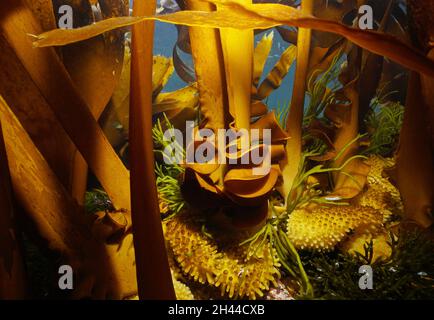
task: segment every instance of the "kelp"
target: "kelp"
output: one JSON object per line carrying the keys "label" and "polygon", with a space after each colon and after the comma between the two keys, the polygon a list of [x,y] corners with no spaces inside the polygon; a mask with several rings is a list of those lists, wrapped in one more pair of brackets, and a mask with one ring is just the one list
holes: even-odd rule
{"label": "kelp", "polygon": [[[339,167],[349,159],[359,153],[359,145],[360,141],[359,128],[359,94],[357,90],[359,84],[361,63],[361,49],[356,47],[352,47],[348,56],[345,68],[340,73],[339,79],[343,87],[336,92],[336,98],[334,102],[326,107],[324,113],[327,119],[332,123],[335,132],[333,142],[333,146],[338,155],[333,162],[333,167]],[[366,182],[366,175],[369,169],[360,159],[354,159],[343,171],[333,173],[334,191],[334,195],[343,198],[348,199],[352,198],[361,192]]]}
{"label": "kelp", "polygon": [[371,107],[372,109],[371,113],[367,117],[365,125],[369,134],[369,140],[367,148],[362,152],[365,154],[375,154],[385,156],[389,156],[393,154],[397,148],[399,136],[403,121],[404,107],[398,102],[391,102],[383,104],[377,100]]}
{"label": "kelp", "polygon": [[429,119],[425,116],[429,111],[429,105],[421,91],[422,84],[420,75],[412,73],[410,77],[406,106],[402,128],[399,141],[399,145],[396,158],[397,158],[396,170],[394,172],[399,189],[403,198],[406,217],[424,227],[429,227],[434,222],[431,213],[434,196],[434,191],[433,183],[434,179],[433,166],[434,161],[433,156],[429,128]]}
{"label": "kelp", "polygon": [[[311,43],[311,38],[312,30],[299,27],[297,45],[297,58],[294,84],[291,104],[286,123],[286,129],[291,138],[286,145],[286,159],[281,163],[283,174],[283,182],[281,187],[283,195],[288,195],[292,188],[293,183],[298,171],[302,150],[302,127],[305,102],[306,80],[308,76],[308,71]],[[301,11],[304,16],[311,15],[313,11],[314,4],[313,0],[302,1]]]}
{"label": "kelp", "polygon": [[[247,40],[252,45],[243,51],[234,51],[233,40],[236,30],[221,35],[221,40],[215,37],[215,31],[195,27],[191,29],[190,39],[192,44],[191,48],[198,80],[198,87],[200,95],[200,104],[201,120],[198,127],[210,128],[215,132],[222,128],[231,128],[236,130],[253,128],[260,129],[268,128],[272,130],[272,139],[274,144],[271,148],[273,162],[279,157],[280,144],[287,139],[286,134],[278,128],[277,122],[271,113],[267,114],[267,108],[257,97],[258,88],[253,86],[253,102],[251,95],[252,83],[255,83],[267,96],[273,88],[263,89],[271,80],[279,86],[284,76],[288,71],[293,59],[291,53],[295,51],[292,47],[280,60],[267,78],[259,85],[259,79],[262,75],[265,59],[269,52],[266,48],[260,53],[260,47],[256,52],[257,58],[252,47],[253,39]],[[279,172],[276,167],[272,168],[270,174],[263,176],[254,176],[250,167],[246,168],[240,165],[229,167],[223,164],[187,164],[186,177],[194,177],[194,179],[184,179],[185,188],[192,188],[192,184],[197,183],[204,189],[211,193],[226,199],[238,206],[246,205],[255,207],[252,216],[265,214],[264,206],[266,195],[270,192],[277,180]],[[209,50],[203,46],[205,36],[207,36],[205,43],[216,47],[219,54],[211,59],[217,59],[216,67],[210,64],[209,55]],[[245,77],[237,60],[245,61],[251,70]],[[229,154],[226,150],[218,150],[225,153],[227,159],[239,160],[243,155],[238,152],[234,155]],[[250,147],[248,153],[257,148],[261,149],[265,148],[262,144]],[[240,55],[238,60],[233,59],[233,51]],[[210,10],[209,6],[202,4],[202,8]],[[251,118],[259,116],[259,120],[255,121]],[[272,42],[268,40],[268,48]],[[210,73],[205,71],[211,68]],[[264,44],[268,39],[263,39]]]}
{"label": "kelp", "polygon": [[[0,123],[0,250],[0,298],[5,300],[18,299],[25,299],[27,294],[26,289],[27,281],[21,249],[20,237],[18,237],[17,223],[17,216],[13,196],[12,186],[3,134],[1,120]],[[0,103],[4,104],[4,99],[0,96]]]}
{"label": "kelp", "polygon": [[[434,174],[433,170],[434,166],[433,151],[434,132],[433,128],[434,118],[434,111],[432,99],[432,90],[434,83],[432,78],[412,72],[408,83],[407,98],[405,105],[404,120],[400,136],[400,140],[397,155],[397,164],[394,174],[403,198],[406,217],[424,227],[430,227],[433,222],[432,210],[434,201]],[[410,33],[416,45],[427,54],[427,58],[434,60],[434,52],[431,48],[430,41],[433,37],[432,18],[428,18],[434,13],[434,7],[432,1],[408,1],[409,7]]]}
{"label": "kelp", "polygon": [[[385,57],[368,52],[362,63],[362,68],[360,76],[359,91],[360,96],[359,97],[360,102],[359,105],[359,127],[361,132],[365,132],[364,120],[369,111],[370,107],[371,101],[375,96],[381,80],[384,62],[384,58]],[[387,28],[389,21],[393,18],[392,14],[392,10],[394,6],[394,0],[389,0],[389,1],[384,11],[383,17],[378,28],[378,32],[384,32]]]}
{"label": "kelp", "polygon": [[[322,30],[333,29],[346,36],[357,44],[361,45],[370,49],[374,52],[384,54],[414,69],[415,65],[410,65],[408,59],[409,55],[416,59],[416,56],[421,57],[420,55],[412,51],[401,43],[395,41],[389,36],[374,32],[364,31],[349,28],[342,25],[337,25],[331,22],[327,22],[321,21],[325,24],[319,29]],[[225,27],[229,26],[228,21],[223,19],[221,20],[212,21],[211,17],[218,17],[215,19],[228,18],[233,12],[237,13],[238,17],[244,14],[250,14],[258,19],[255,23],[276,22],[274,21],[282,20],[274,15],[271,20],[269,16],[274,14],[266,11],[272,7],[275,9],[281,7],[276,7],[276,5],[257,5],[247,6],[250,8],[255,8],[257,12],[253,13],[246,8],[246,6],[241,5],[228,2],[218,2],[219,5],[232,10],[227,9],[206,13],[202,12],[197,14],[200,16],[206,15],[208,19],[208,22],[201,21],[200,17],[199,20],[203,26]],[[296,26],[303,27],[303,25],[300,21],[304,22],[307,20],[312,23],[317,27],[319,20],[308,20],[312,18],[300,18],[300,13],[291,10],[291,8],[280,8],[289,16],[294,19],[291,24]],[[189,21],[188,25],[199,25],[197,21],[192,21],[190,12],[184,11],[186,12],[179,12],[174,14],[156,18],[157,19],[168,21],[175,17],[179,19],[177,22],[185,23],[184,17],[188,12],[189,16]],[[399,48],[404,49],[405,54],[401,55],[400,57],[396,57],[396,54],[389,52],[387,53],[383,51],[385,47],[397,49]],[[424,61],[427,67],[425,72],[430,69],[428,66],[432,63],[425,59],[413,60],[411,61]],[[384,43],[380,44],[373,39],[377,37],[382,38]],[[240,26],[240,19],[237,20],[238,27],[242,28],[247,27],[244,25]],[[374,50],[369,46],[375,43],[377,49]],[[365,42],[366,38],[370,38],[370,45]],[[354,34],[360,35],[363,34],[363,36],[355,36],[359,38],[354,39]],[[342,143],[347,143],[349,139],[345,138]],[[354,176],[346,181],[354,181]],[[347,188],[344,192],[352,192]],[[254,26],[249,27],[258,27],[258,23]],[[269,27],[275,25],[271,23]],[[419,67],[418,70],[424,72]],[[384,46],[386,42],[388,46]],[[379,47],[381,51],[377,51]],[[360,181],[356,184],[360,185]],[[359,185],[356,189],[360,189]],[[282,14],[280,11],[278,15]],[[396,49],[395,53],[399,51]],[[263,16],[268,15],[266,18]],[[218,11],[224,11],[223,13]],[[358,166],[360,168],[360,162]]]}
{"label": "kelp", "polygon": [[[256,88],[254,83],[254,89],[253,100],[261,101],[269,97],[272,92],[280,87],[284,79],[288,73],[296,58],[297,52],[297,47],[293,45],[289,45],[284,51],[281,55],[279,59],[270,72],[261,83],[256,86]],[[255,64],[257,59],[262,60],[262,58],[255,56]],[[261,74],[263,73],[263,69],[261,69]],[[281,127],[284,128],[285,124]]]}
{"label": "kelp", "polygon": [[[73,143],[57,120],[45,98],[28,73],[15,53],[5,40],[4,37],[0,37],[0,49],[2,53],[2,58],[0,61],[0,68],[3,75],[0,79],[0,92],[3,97],[17,116],[28,133],[65,188],[72,192],[72,173],[74,169],[74,156],[76,148]],[[15,84],[20,82],[20,87]],[[47,135],[52,138],[46,139]]]}
{"label": "kelp", "polygon": [[[157,190],[155,182],[152,129],[152,96],[153,88],[152,84],[153,46],[148,43],[153,41],[154,22],[148,21],[133,27],[132,34],[131,62],[130,119],[129,141],[130,145],[131,195],[131,216],[133,228],[133,234],[139,299],[175,299],[175,293],[168,263],[161,223]],[[134,2],[134,11],[136,15],[145,15],[155,12],[156,6],[156,1]],[[143,198],[143,190],[146,190],[147,196]]]}
{"label": "kelp", "polygon": [[[172,92],[161,92],[173,74],[174,68],[172,59],[158,55],[153,57],[153,64],[152,95],[153,99],[152,114],[159,118],[163,118],[163,112],[171,122],[179,129],[185,130],[185,121],[188,120],[194,121],[197,115],[197,111],[199,102],[197,83],[192,83],[187,86]],[[124,65],[118,86],[114,92],[110,103],[107,107],[103,116],[100,122],[105,133],[110,142],[121,155],[124,158],[128,144],[129,120],[131,61],[131,54],[128,46],[125,51]]]}
{"label": "kelp", "polygon": [[[16,2],[2,1],[1,6],[1,22],[0,27],[7,42],[20,60],[28,74],[71,139],[77,147],[108,194],[117,208],[129,208],[129,190],[128,186],[129,174],[109,143],[85,102],[77,92],[67,72],[53,49],[34,50],[26,34],[41,32],[37,22],[30,10],[20,1]],[[102,159],[111,165],[101,164]]]}
{"label": "kelp", "polygon": [[[78,92],[86,102],[95,118],[98,119],[106,106],[117,84],[122,69],[124,33],[120,30],[116,30],[86,41],[59,48],[56,51],[72,80]],[[87,182],[88,167],[82,156],[74,147],[73,151],[66,149],[61,152],[68,156],[70,152],[74,159],[71,163],[72,169],[64,171],[70,180],[67,186],[78,201],[82,204]],[[40,0],[38,1],[27,1],[27,4],[38,18],[44,31],[50,30],[56,27],[56,23],[60,18],[59,7],[65,3],[61,1],[52,1]],[[73,1],[68,4],[72,7],[74,14],[74,27],[80,27],[96,21],[98,14],[93,12],[90,3],[83,1]],[[126,15],[128,7],[123,0],[100,0],[99,13],[100,18],[106,18]]]}
{"label": "kelp", "polygon": [[80,276],[76,279],[74,297],[81,298],[92,296],[96,298],[121,298],[133,294],[137,289],[131,246],[132,242],[131,235],[123,237],[119,243],[113,244],[106,244],[97,239],[92,233],[91,228],[81,209],[60,182],[4,100],[0,100],[0,111],[13,188],[15,197],[22,207],[28,221],[34,225],[39,238],[43,240],[48,249],[59,254],[63,262],[72,266]]}
{"label": "kelp", "polygon": [[[416,101],[427,114],[434,110],[428,100],[431,89],[432,63],[408,47],[381,32],[362,31],[344,25],[356,22],[355,1],[316,4],[307,11],[338,22],[321,20],[306,14],[306,5],[313,5],[313,1],[303,1],[305,12],[284,6],[247,1],[185,1],[180,6],[191,10],[154,18],[154,2],[136,4],[135,17],[108,20],[80,29],[50,33],[82,35],[99,27],[110,29],[110,23],[139,23],[134,26],[132,68],[126,62],[121,85],[112,102],[131,110],[131,118],[123,118],[116,130],[130,131],[132,159],[132,187],[134,247],[129,214],[120,203],[112,184],[105,180],[102,185],[109,190],[88,192],[87,205],[92,214],[83,215],[82,209],[72,201],[70,191],[64,189],[12,114],[19,115],[19,106],[4,107],[0,110],[7,123],[8,136],[17,135],[17,147],[7,142],[13,158],[12,175],[14,186],[20,193],[18,198],[53,250],[66,249],[65,260],[79,269],[77,296],[126,298],[137,294],[134,253],[137,257],[140,297],[168,296],[182,298],[202,297],[204,291],[211,298],[219,288],[223,296],[233,298],[258,298],[273,286],[281,286],[278,277],[289,276],[283,282],[297,288],[301,298],[313,298],[313,287],[322,296],[321,275],[312,279],[311,274],[318,275],[319,269],[305,271],[313,263],[301,248],[313,251],[338,249],[359,258],[356,262],[370,264],[387,259],[393,252],[386,244],[388,231],[404,212],[399,192],[391,181],[398,177],[398,185],[413,180],[429,188],[430,175],[421,178],[420,172],[428,168],[430,158],[426,157],[413,178],[405,174],[408,150],[422,150],[428,155],[430,148],[430,136],[410,147],[415,127],[430,123],[408,111],[398,158],[398,175],[388,176],[396,161],[375,156],[368,158],[361,155],[381,152],[390,157],[395,149],[395,137],[386,136],[392,129],[396,134],[402,117],[398,104],[388,103],[365,119],[365,108],[379,84],[396,75],[397,70],[387,71],[376,67],[380,60],[390,66],[388,59],[361,50],[340,36],[351,37],[367,48],[373,48],[427,74],[418,76],[411,99],[420,94]],[[272,166],[270,174],[258,176],[252,174],[252,167],[238,165],[184,164],[185,150],[180,145],[182,166],[161,164],[166,155],[161,151],[169,143],[163,140],[163,130],[179,126],[175,119],[195,119],[196,128],[227,129],[272,129]],[[189,25],[191,48],[184,33],[174,49],[173,59],[152,56],[152,27],[138,39],[137,32],[145,24],[152,25],[154,19]],[[14,57],[35,88],[38,106],[49,109],[61,100],[48,97],[48,85],[41,80],[33,82],[36,72],[29,62],[34,56],[28,54],[13,42],[11,28],[6,28],[4,49]],[[84,117],[84,132],[96,135],[96,146],[108,146],[90,118],[92,106],[76,98],[79,116],[69,126],[56,105],[52,123],[62,130],[60,121],[72,139],[92,162],[81,135],[74,133]],[[278,27],[278,31],[299,46],[289,45],[267,78],[262,74],[274,37],[268,33],[253,50],[253,26],[265,27],[288,24],[292,29]],[[277,114],[268,111],[266,98],[280,85],[294,61],[298,50],[298,74],[292,106],[281,107]],[[19,163],[27,175],[34,160],[45,181],[39,181],[43,186],[59,188],[63,205],[54,193],[48,193],[48,199],[38,199],[17,180]],[[185,67],[183,79],[191,78],[189,86],[173,92],[161,92],[175,66],[177,70],[184,68],[176,49],[193,55],[196,75]],[[276,192],[283,177],[277,164],[285,153],[284,144],[299,142],[299,158],[292,151],[290,161],[295,173],[289,192]],[[420,223],[421,213],[430,211],[429,190],[420,196],[426,206],[405,205]],[[391,0],[380,9],[385,12],[378,31],[384,31],[387,20],[398,12]],[[164,271],[150,281],[143,280],[156,274],[143,261],[155,256]],[[163,222],[173,281],[168,275],[161,235],[160,218]],[[236,37],[246,33],[245,52],[236,51]],[[30,204],[48,211],[47,222],[38,221],[41,217]],[[127,173],[107,147],[110,164]],[[239,160],[244,154],[220,150],[228,159]],[[290,110],[300,113],[292,125],[285,127]],[[61,81],[65,71],[55,59],[52,73],[60,73]],[[332,259],[326,269],[335,262],[347,264],[331,252],[325,259]],[[261,134],[258,145],[251,145],[247,153],[264,149]],[[336,32],[321,37],[311,27]],[[410,284],[423,288],[428,283],[424,277]],[[59,221],[57,210],[67,210],[66,221]],[[306,91],[311,97],[307,112],[303,112]],[[26,156],[17,153],[23,145],[30,150]],[[368,89],[364,84],[373,74],[374,78]],[[406,189],[406,201],[416,198]],[[150,197],[143,199],[143,184]],[[396,113],[389,113],[386,107],[396,107]],[[102,265],[108,266],[99,274],[95,271]],[[58,225],[62,233],[49,232]],[[76,237],[72,240],[63,238],[71,233]],[[122,191],[127,180],[121,175]],[[145,50],[140,60],[138,53],[143,46]],[[88,265],[78,263],[90,257]],[[344,281],[351,279],[344,269]],[[152,128],[151,115],[158,123]],[[366,124],[369,134],[361,135]],[[402,56],[397,48],[407,48]],[[148,243],[156,243],[153,253]],[[146,281],[153,285],[143,290]],[[284,2],[295,7],[294,0]],[[287,134],[292,127],[297,134]],[[27,178],[32,189],[36,184]],[[380,38],[390,42],[378,44]],[[137,10],[140,5],[149,12]],[[156,288],[159,281],[165,288]],[[152,138],[156,147],[152,153]]]}
{"label": "kelp", "polygon": [[[253,30],[240,30],[229,28],[220,30],[221,40],[225,65],[229,112],[234,119],[234,127],[237,129],[245,129],[249,130],[251,118],[250,110],[251,96],[250,98],[253,75],[253,41],[254,37]],[[235,0],[235,3],[246,5],[252,4],[252,0]],[[217,12],[226,10],[226,8],[217,4]],[[241,51],[239,48],[243,48]]]}
{"label": "kelp", "polygon": [[54,14],[53,2],[50,0],[25,0],[26,5],[31,9],[34,14],[38,19],[41,26],[43,30],[47,31],[53,29],[57,27],[56,20]]}
{"label": "kelp", "polygon": [[[254,48],[254,56],[253,63],[254,61],[253,71],[253,86],[256,87],[259,85],[259,82],[263,72],[266,62],[268,58],[273,45],[274,32],[270,32],[269,34],[265,34]],[[262,100],[261,98],[257,100]]]}
{"label": "kelp", "polygon": [[434,76],[434,63],[419,52],[390,35],[373,31],[352,28],[334,21],[318,19],[308,15],[303,15],[293,8],[277,4],[255,4],[247,6],[229,1],[217,1],[205,0],[225,7],[225,10],[209,12],[182,11],[166,15],[142,17],[125,17],[108,19],[93,25],[73,30],[54,30],[37,36],[34,42],[34,46],[58,46],[87,39],[116,28],[123,27],[151,19],[171,23],[192,26],[216,28],[261,29],[266,29],[281,25],[286,25],[312,29],[339,34],[361,47],[379,55],[382,55],[410,69],[430,76]]}
{"label": "kelp", "polygon": [[[215,130],[219,128],[224,128],[228,119],[227,98],[226,84],[225,63],[223,57],[223,49],[221,44],[219,31],[207,28],[189,27],[191,48],[193,58],[195,62],[195,70],[197,83],[200,94],[200,109],[203,120],[203,125],[207,128]],[[185,3],[190,10],[200,10],[206,12],[210,12],[216,9],[210,3],[191,1],[190,0]]]}

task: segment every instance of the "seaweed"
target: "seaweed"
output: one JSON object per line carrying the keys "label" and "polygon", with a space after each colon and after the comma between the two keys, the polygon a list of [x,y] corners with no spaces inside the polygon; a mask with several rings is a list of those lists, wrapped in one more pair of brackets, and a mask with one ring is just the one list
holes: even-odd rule
{"label": "seaweed", "polygon": [[286,120],[288,116],[291,104],[290,102],[279,102],[278,101],[277,106],[275,109],[277,119],[280,126],[284,129],[286,129]]}
{"label": "seaweed", "polygon": [[366,124],[369,132],[369,138],[370,142],[368,147],[364,150],[364,154],[367,155],[377,154],[386,157],[391,156],[397,147],[399,136],[403,121],[404,111],[404,107],[398,102],[382,102],[382,98],[377,98],[373,100],[371,107],[372,111],[368,116],[366,120]]}
{"label": "seaweed", "polygon": [[288,215],[285,213],[279,215],[274,208],[272,204],[270,204],[273,212],[273,217],[269,218],[263,227],[251,237],[240,243],[240,246],[248,245],[248,252],[249,256],[255,256],[257,252],[261,250],[266,243],[270,243],[275,251],[276,249],[277,257],[285,272],[297,281],[300,287],[300,291],[299,294],[300,298],[314,298],[314,291],[306,272],[299,254],[284,231],[284,223],[287,219]]}
{"label": "seaweed", "polygon": [[342,52],[338,52],[333,59],[328,69],[322,73],[321,69],[313,71],[308,83],[307,93],[309,100],[303,119],[304,126],[308,126],[312,120],[321,118],[326,107],[332,103],[334,103],[336,99],[336,92],[341,86],[338,78],[342,70],[341,65],[343,55]]}
{"label": "seaweed", "polygon": [[91,214],[95,213],[99,211],[111,212],[115,210],[111,201],[109,197],[106,192],[100,189],[94,189],[86,192],[85,197],[84,207],[86,212]]}
{"label": "seaweed", "polygon": [[[379,260],[372,263],[372,243],[365,243],[365,253],[354,256],[336,250],[330,253],[300,252],[301,256],[305,264],[306,271],[315,290],[317,299],[369,300],[434,299],[434,242],[425,234],[419,231],[407,231],[401,230],[398,239],[391,233],[389,245],[392,249],[392,256],[387,260]],[[371,265],[373,272],[373,290],[361,290],[358,285],[361,275],[357,272],[362,265]]]}
{"label": "seaweed", "polygon": [[[180,212],[188,206],[182,195],[180,182],[179,179],[185,170],[179,163],[165,164],[160,164],[156,162],[155,167],[156,179],[156,183],[160,201],[160,209],[164,219],[169,219]],[[184,148],[175,141],[167,141],[164,137],[164,128],[170,130],[174,130],[174,127],[164,113],[163,116],[163,121],[158,119],[152,130],[154,143],[154,152],[157,154],[162,156],[164,160],[167,155],[164,151],[171,144],[175,150],[171,151],[178,151],[184,159],[185,153]]]}
{"label": "seaweed", "polygon": [[156,173],[157,177],[156,181],[160,202],[163,207],[160,204],[160,209],[165,219],[169,219],[183,210],[187,208],[187,204],[182,195],[181,188],[179,181],[179,175],[182,173],[176,169],[170,167],[166,167],[156,164]]}

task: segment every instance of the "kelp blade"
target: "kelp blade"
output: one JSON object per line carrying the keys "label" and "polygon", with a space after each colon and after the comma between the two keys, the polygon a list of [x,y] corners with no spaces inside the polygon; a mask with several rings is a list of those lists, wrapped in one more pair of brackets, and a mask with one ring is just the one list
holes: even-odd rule
{"label": "kelp blade", "polygon": [[344,36],[359,46],[377,54],[385,56],[398,63],[412,70],[434,77],[434,62],[426,57],[421,53],[402,42],[393,36],[375,31],[362,30],[346,26],[338,22],[320,19],[307,15],[302,15],[300,11],[284,5],[274,4],[265,4],[243,5],[237,3],[222,1],[208,1],[224,5],[226,9],[212,12],[192,11],[181,11],[161,16],[129,17],[112,18],[86,27],[72,30],[62,30],[58,29],[41,34],[34,43],[35,47],[58,46],[84,40],[114,29],[131,25],[147,20],[156,20],[169,23],[198,27],[247,29],[266,29],[282,25],[316,29],[322,31],[335,33]]}

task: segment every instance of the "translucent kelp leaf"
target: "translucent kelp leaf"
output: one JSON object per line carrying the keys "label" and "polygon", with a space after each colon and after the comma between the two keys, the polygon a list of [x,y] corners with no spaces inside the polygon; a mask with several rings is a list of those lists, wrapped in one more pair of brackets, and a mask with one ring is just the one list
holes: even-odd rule
{"label": "translucent kelp leaf", "polygon": [[158,95],[167,83],[172,74],[173,74],[174,68],[172,59],[167,58],[162,56],[154,56],[153,61],[153,69],[152,88],[154,97]]}
{"label": "translucent kelp leaf", "polygon": [[260,78],[263,72],[264,67],[270,53],[273,43],[274,33],[272,32],[269,34],[264,35],[255,48],[254,53],[254,66],[253,83],[255,87],[259,84]]}
{"label": "translucent kelp leaf", "polygon": [[156,98],[153,105],[153,113],[159,113],[181,108],[190,108],[194,109],[199,103],[199,97],[197,88],[195,83],[191,85],[183,88],[173,92],[165,93],[160,93]]}
{"label": "translucent kelp leaf", "polygon": [[278,61],[264,81],[260,85],[257,91],[258,91],[255,98],[258,100],[262,100],[266,98],[275,90],[281,86],[283,80],[289,71],[290,68],[297,56],[297,47],[292,45],[285,50]]}
{"label": "translucent kelp leaf", "polygon": [[38,36],[34,44],[40,47],[62,45],[87,39],[113,29],[127,26],[147,20],[157,20],[169,23],[200,27],[223,28],[252,29],[266,29],[281,25],[293,26],[313,29],[338,34],[345,37],[361,47],[380,55],[382,55],[415,71],[434,76],[434,63],[422,54],[393,36],[375,31],[362,30],[346,26],[338,22],[320,19],[310,16],[303,16],[300,11],[287,6],[276,4],[265,4],[243,5],[228,1],[208,1],[219,5],[226,9],[211,12],[193,11],[182,11],[160,16],[112,18],[86,27],[72,30],[53,30]]}

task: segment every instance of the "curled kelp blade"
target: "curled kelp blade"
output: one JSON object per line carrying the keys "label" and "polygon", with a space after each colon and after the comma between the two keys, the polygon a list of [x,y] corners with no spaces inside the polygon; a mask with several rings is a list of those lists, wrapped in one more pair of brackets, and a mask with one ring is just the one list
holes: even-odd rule
{"label": "curled kelp blade", "polygon": [[290,68],[297,56],[297,47],[292,45],[283,52],[279,60],[275,65],[269,74],[260,85],[254,98],[258,100],[262,100],[266,98],[275,90],[281,86],[283,80],[289,71]]}
{"label": "curled kelp blade", "polygon": [[206,191],[217,194],[221,193],[222,190],[220,189],[218,185],[216,185],[212,179],[207,175],[202,175],[196,172],[194,173],[197,181],[199,183],[200,187]]}
{"label": "curled kelp blade", "polygon": [[153,114],[157,113],[166,112],[170,110],[186,108],[196,108],[199,103],[199,96],[196,84],[195,83],[191,85],[180,89],[173,92],[163,93],[159,94],[154,101],[153,106]]}
{"label": "curled kelp blade", "polygon": [[273,43],[274,33],[273,32],[264,35],[257,45],[254,50],[254,60],[253,81],[253,85],[256,87],[259,83],[260,77],[262,76],[263,70],[270,53]]}
{"label": "curled kelp blade", "polygon": [[271,140],[273,143],[284,142],[290,138],[287,133],[280,125],[275,115],[274,111],[268,113],[264,116],[259,119],[251,125],[251,129],[255,129],[259,130],[259,139],[262,140],[263,138],[264,129],[271,129]]}
{"label": "curled kelp blade", "polygon": [[263,144],[259,144],[252,146],[247,150],[239,150],[236,152],[232,152],[234,151],[230,148],[234,145],[228,144],[226,151],[226,158],[233,161],[237,160],[237,163],[241,163],[243,159],[250,159],[254,156],[251,154],[266,154],[264,153],[270,154],[271,161],[274,163],[279,161],[283,158],[285,154],[285,150],[283,144],[272,144],[271,146]]}
{"label": "curled kelp blade", "polygon": [[242,199],[250,200],[252,204],[260,201],[262,197],[268,194],[274,187],[280,174],[280,170],[276,166],[272,166],[268,174],[260,175],[255,174],[253,168],[235,168],[228,171],[224,179],[225,193],[229,193],[237,198],[239,203]]}
{"label": "curled kelp blade", "polygon": [[390,35],[373,31],[362,30],[346,26],[338,22],[321,19],[301,14],[299,10],[279,4],[265,4],[243,5],[236,3],[224,1],[209,1],[223,6],[227,9],[212,12],[192,11],[182,11],[160,16],[136,17],[122,17],[108,19],[87,27],[71,30],[54,30],[37,36],[34,45],[38,47],[51,46],[59,46],[88,39],[113,29],[127,26],[147,20],[157,20],[169,23],[200,27],[223,28],[252,29],[266,29],[281,25],[286,25],[313,29],[338,34],[345,37],[361,47],[377,54],[382,55],[410,69],[434,77],[434,63],[418,51]]}
{"label": "curled kelp blade", "polygon": [[[129,47],[126,47],[124,51],[123,67],[119,79],[118,84],[112,94],[110,104],[108,105],[100,122],[111,143],[116,145],[125,139],[124,135],[127,135],[129,131],[129,113],[130,91],[130,83],[131,55]],[[153,77],[152,81],[153,93],[153,98],[155,98],[165,85],[173,71],[173,64],[170,58],[159,56],[154,56],[153,63]]]}
{"label": "curled kelp blade", "polygon": [[162,56],[153,56],[153,71],[152,82],[153,100],[158,95],[167,83],[174,71],[173,60]]}
{"label": "curled kelp blade", "polygon": [[209,162],[211,163],[195,163],[187,164],[186,167],[191,169],[197,173],[203,175],[210,175],[219,168],[220,165],[217,163],[216,159],[212,159],[214,160]]}
{"label": "curled kelp blade", "polygon": [[265,104],[261,101],[252,101],[251,107],[250,111],[251,117],[259,117],[264,115],[268,113],[268,108],[266,104]]}

